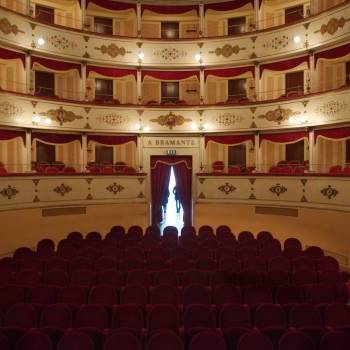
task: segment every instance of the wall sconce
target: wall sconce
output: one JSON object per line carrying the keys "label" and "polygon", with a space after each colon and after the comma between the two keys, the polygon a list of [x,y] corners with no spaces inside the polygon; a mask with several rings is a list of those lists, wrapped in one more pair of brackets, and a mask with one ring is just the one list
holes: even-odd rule
{"label": "wall sconce", "polygon": [[37,43],[40,47],[41,46],[45,45],[45,41],[41,36],[39,39],[38,37]]}
{"label": "wall sconce", "polygon": [[150,131],[150,127],[148,126],[144,126],[138,123],[135,125],[135,128],[141,132],[144,131],[144,132],[148,132]]}
{"label": "wall sconce", "polygon": [[192,124],[191,122],[191,129],[196,130],[201,130],[199,131],[208,130],[210,128],[210,124],[208,123],[203,123],[201,122],[198,126],[197,123],[193,122]]}
{"label": "wall sconce", "polygon": [[195,59],[201,66],[203,63],[203,61],[201,52],[195,55]]}
{"label": "wall sconce", "polygon": [[142,62],[142,61],[144,58],[144,53],[143,52],[139,52],[138,55],[138,60],[137,61],[140,66]]}

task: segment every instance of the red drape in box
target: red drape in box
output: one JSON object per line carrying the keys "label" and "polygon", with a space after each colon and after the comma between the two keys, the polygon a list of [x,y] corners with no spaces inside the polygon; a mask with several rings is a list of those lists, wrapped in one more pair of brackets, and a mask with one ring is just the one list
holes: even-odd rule
{"label": "red drape in box", "polygon": [[267,140],[272,142],[281,143],[290,143],[299,141],[304,138],[308,138],[308,132],[304,131],[298,131],[296,132],[282,133],[264,134],[260,134],[260,145],[263,140]]}
{"label": "red drape in box", "polygon": [[107,67],[95,66],[91,65],[87,65],[86,68],[86,73],[88,77],[90,73],[90,72],[94,72],[104,76],[116,78],[125,76],[129,75],[133,75],[136,80],[137,76],[137,71],[132,69],[123,69]]}
{"label": "red drape in box", "polygon": [[181,14],[194,10],[196,10],[197,14],[199,13],[199,6],[197,5],[184,5],[180,6],[176,5],[170,5],[166,6],[158,5],[142,5],[142,15],[145,10],[153,11],[152,12],[160,14]]}
{"label": "red drape in box", "polygon": [[260,77],[261,77],[264,70],[266,69],[274,71],[282,71],[291,69],[296,67],[300,65],[301,64],[306,62],[309,68],[309,56],[301,56],[303,57],[299,57],[292,59],[265,64],[260,65]]}
{"label": "red drape in box", "polygon": [[75,69],[78,70],[78,71],[81,76],[81,66],[82,65],[69,62],[60,61],[36,56],[32,56],[31,59],[31,66],[33,67],[34,63],[37,63],[49,69],[55,70],[58,71],[66,71]]}
{"label": "red drape in box", "polygon": [[24,145],[26,145],[26,135],[25,131],[9,130],[0,130],[0,140],[8,140],[13,139],[19,137],[21,137],[23,140]]}
{"label": "red drape in box", "polygon": [[241,135],[237,134],[239,135],[209,135],[205,136],[205,147],[207,147],[207,143],[210,141],[217,142],[215,143],[225,144],[229,145],[242,143],[246,141],[251,140],[254,144],[254,135],[250,134]]}
{"label": "red drape in box", "polygon": [[92,135],[87,135],[87,142],[92,141],[94,141],[98,143],[109,145],[119,145],[124,144],[130,142],[135,142],[137,145],[137,136],[131,136],[121,135],[123,136],[115,135],[100,135],[90,134]]}
{"label": "red drape in box", "polygon": [[0,48],[0,58],[3,59],[21,59],[23,66],[25,66],[25,54],[18,52],[9,50],[4,48]]}
{"label": "red drape in box", "polygon": [[152,224],[155,225],[159,223],[162,219],[161,202],[167,188],[169,184],[171,167],[173,167],[176,181],[177,190],[180,202],[183,208],[184,213],[183,220],[185,225],[191,225],[192,219],[192,156],[178,156],[174,157],[162,156],[151,156],[151,174],[152,208]]}
{"label": "red drape in box", "polygon": [[143,70],[142,73],[142,82],[146,76],[152,77],[159,80],[181,80],[186,79],[193,76],[196,76],[198,80],[200,75],[199,71],[159,71]]}
{"label": "red drape in box", "polygon": [[314,55],[314,59],[315,65],[315,67],[319,59],[334,59],[345,56],[349,54],[350,54],[350,43],[334,48],[320,52],[319,52]]}
{"label": "red drape in box", "polygon": [[86,0],[86,7],[87,7],[89,3],[93,3],[101,7],[112,10],[119,11],[131,9],[134,9],[136,12],[136,4],[129,3],[125,2],[119,2],[108,0]]}
{"label": "red drape in box", "polygon": [[49,133],[33,132],[32,135],[32,140],[37,139],[41,141],[42,141],[55,144],[62,144],[72,142],[77,140],[81,143],[82,143],[82,139],[81,135],[75,134],[59,134]]}
{"label": "red drape in box", "polygon": [[222,11],[230,11],[236,9],[237,9],[250,3],[254,6],[254,0],[230,0],[232,1],[228,1],[219,3],[209,3],[204,5],[204,7],[205,11],[209,10]]}
{"label": "red drape in box", "polygon": [[206,70],[204,71],[205,81],[209,75],[211,75],[219,77],[225,77],[229,78],[233,77],[238,76],[247,72],[252,72],[253,76],[255,75],[255,70],[254,66],[247,66],[243,67],[237,67],[233,68],[219,69]]}
{"label": "red drape in box", "polygon": [[314,135],[314,139],[315,143],[316,141],[319,136],[323,136],[330,139],[343,139],[350,138],[350,127],[343,127],[341,128],[327,129],[315,130]]}

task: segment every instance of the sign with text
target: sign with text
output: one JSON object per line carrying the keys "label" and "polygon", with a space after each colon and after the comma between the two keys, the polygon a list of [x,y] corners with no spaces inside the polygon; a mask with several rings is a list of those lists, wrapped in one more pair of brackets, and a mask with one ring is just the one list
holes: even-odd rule
{"label": "sign with text", "polygon": [[198,148],[199,144],[200,138],[190,137],[144,137],[143,140],[143,147],[154,148],[170,148],[168,147],[177,148]]}

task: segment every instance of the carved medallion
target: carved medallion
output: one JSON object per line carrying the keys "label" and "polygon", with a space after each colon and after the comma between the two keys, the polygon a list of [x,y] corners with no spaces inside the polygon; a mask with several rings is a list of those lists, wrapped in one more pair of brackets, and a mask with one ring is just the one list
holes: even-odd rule
{"label": "carved medallion", "polygon": [[97,119],[99,122],[112,126],[121,126],[119,125],[126,124],[129,120],[130,119],[126,116],[121,115],[116,113],[109,113],[109,114],[98,116]]}
{"label": "carved medallion", "polygon": [[289,120],[290,117],[301,114],[301,112],[297,111],[292,111],[291,109],[287,108],[286,109],[281,107],[282,106],[278,106],[278,108],[274,110],[268,112],[262,115],[257,116],[260,119],[267,119],[265,120],[281,123],[282,121]]}
{"label": "carved medallion", "polygon": [[235,187],[227,182],[225,184],[218,187],[218,190],[226,194],[227,195],[235,191],[236,189]]}
{"label": "carved medallion", "polygon": [[11,25],[7,18],[3,17],[0,21],[0,31],[2,31],[5,35],[12,34],[16,35],[19,33],[24,33],[24,31],[20,30],[17,25]]}
{"label": "carved medallion", "polygon": [[64,36],[60,34],[56,34],[54,35],[45,37],[46,42],[50,44],[54,47],[58,49],[64,50],[69,49],[73,49],[77,47],[77,43],[73,41],[69,40]]}
{"label": "carved medallion", "polygon": [[8,187],[3,188],[0,192],[0,193],[3,197],[7,197],[7,199],[12,199],[12,197],[15,197],[19,192],[16,188],[11,186],[11,185],[6,186]]}
{"label": "carved medallion", "polygon": [[54,188],[53,191],[62,196],[64,196],[73,190],[72,189],[70,186],[69,186],[62,183],[61,185]]}
{"label": "carved medallion", "polygon": [[5,101],[0,103],[0,116],[2,117],[13,118],[22,115],[24,111],[23,112],[23,108],[7,101]]}
{"label": "carved medallion", "polygon": [[321,193],[321,194],[329,199],[335,198],[338,194],[339,193],[338,190],[337,190],[329,185],[327,185],[329,186],[324,188],[320,191]]}
{"label": "carved medallion", "polygon": [[323,35],[327,33],[330,35],[334,35],[338,30],[338,29],[343,28],[346,22],[350,21],[350,19],[346,19],[343,17],[342,17],[338,19],[333,17],[326,23],[328,24],[322,24],[320,28],[313,33],[320,33]]}
{"label": "carved medallion", "polygon": [[113,193],[114,195],[118,193],[119,193],[124,190],[124,187],[122,185],[118,184],[115,181],[114,183],[106,187],[106,190],[109,192]]}
{"label": "carved medallion", "polygon": [[63,125],[63,123],[76,121],[74,120],[79,119],[83,119],[83,116],[77,115],[74,112],[65,110],[62,106],[57,109],[51,109],[46,112],[40,112],[40,115],[48,117],[56,121],[61,125]]}
{"label": "carved medallion", "polygon": [[214,50],[216,51],[209,51],[210,55],[211,54],[215,53],[216,56],[222,56],[226,58],[228,58],[232,56],[232,55],[236,55],[242,50],[246,50],[246,48],[244,47],[240,47],[237,45],[226,44],[221,47],[218,47]]}
{"label": "carved medallion", "polygon": [[193,120],[191,119],[187,119],[180,115],[175,115],[175,114],[171,112],[166,115],[160,116],[156,119],[151,119],[151,122],[153,122],[157,123],[162,126],[166,126],[169,127],[170,130],[174,128],[173,127],[182,125],[186,122],[190,122]]}
{"label": "carved medallion", "polygon": [[187,56],[187,52],[183,50],[180,50],[176,48],[170,47],[172,48],[167,48],[155,50],[153,53],[154,56],[161,57],[163,60],[168,61],[173,61]]}
{"label": "carved medallion", "polygon": [[100,46],[102,47],[95,47],[95,50],[97,50],[101,51],[102,54],[106,54],[113,58],[120,56],[125,56],[126,53],[132,53],[132,51],[127,51],[124,47],[120,47],[113,43],[107,46],[105,45]]}
{"label": "carved medallion", "polygon": [[274,186],[269,189],[272,193],[276,194],[278,197],[282,194],[286,192],[287,192],[288,189],[282,185],[280,184],[278,184]]}

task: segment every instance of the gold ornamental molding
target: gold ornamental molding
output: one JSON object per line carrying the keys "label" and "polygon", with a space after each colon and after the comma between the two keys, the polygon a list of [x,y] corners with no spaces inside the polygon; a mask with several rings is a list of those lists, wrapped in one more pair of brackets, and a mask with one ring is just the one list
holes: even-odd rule
{"label": "gold ornamental molding", "polygon": [[6,186],[8,187],[3,188],[0,192],[0,193],[3,197],[7,197],[7,199],[11,200],[12,198],[16,196],[19,192],[16,188],[11,186],[11,185]]}
{"label": "gold ornamental molding", "polygon": [[275,122],[280,123],[284,121],[288,120],[293,116],[301,114],[302,113],[298,111],[294,111],[288,108],[284,108],[280,106],[278,106],[275,110],[269,111],[266,113],[258,116],[259,119],[266,119],[266,120]]}
{"label": "gold ornamental molding", "polygon": [[270,188],[269,187],[270,192],[271,192],[279,197],[282,194],[286,192],[287,192],[288,189],[284,186],[278,183],[277,185],[273,186]]}
{"label": "gold ornamental molding", "polygon": [[333,17],[325,24],[322,24],[320,28],[313,33],[317,34],[315,33],[321,33],[322,35],[326,34],[326,33],[330,35],[334,35],[339,29],[344,27],[346,22],[350,21],[350,18],[346,19],[343,17],[342,17],[338,19]]}
{"label": "gold ornamental molding", "polygon": [[324,188],[320,191],[321,193],[321,194],[329,199],[329,200],[334,198],[338,195],[339,191],[335,188],[331,187],[333,186],[327,185],[329,186]]}
{"label": "gold ornamental molding", "polygon": [[58,122],[61,126],[65,123],[70,122],[72,122],[78,119],[83,119],[84,117],[80,115],[75,114],[74,112],[65,110],[62,106],[57,109],[51,109],[46,112],[42,112],[38,113],[42,116],[45,116],[50,118]]}
{"label": "gold ornamental molding", "polygon": [[105,188],[109,192],[113,193],[115,195],[121,192],[125,189],[122,185],[118,184],[115,182],[114,182]]}
{"label": "gold ornamental molding", "polygon": [[61,185],[54,188],[53,191],[56,193],[62,195],[60,196],[64,196],[72,191],[72,188],[70,186],[66,185],[63,182]]}
{"label": "gold ornamental molding", "polygon": [[227,181],[226,183],[218,187],[218,190],[226,194],[227,195],[235,191],[236,189],[236,187],[232,186],[234,185],[228,183]]}
{"label": "gold ornamental molding", "polygon": [[25,33],[25,32],[19,29],[17,25],[14,24],[12,25],[7,18],[4,17],[0,19],[0,31],[4,33],[5,35],[12,34],[16,35],[19,33]]}
{"label": "gold ornamental molding", "polygon": [[193,119],[184,118],[184,117],[180,115],[176,115],[172,112],[171,112],[166,115],[162,115],[155,119],[151,119],[151,122],[158,123],[159,125],[168,127],[171,131],[173,128],[173,127],[182,125],[186,122],[191,122],[192,120]]}
{"label": "gold ornamental molding", "polygon": [[5,101],[0,103],[0,114],[2,117],[11,118],[13,118],[22,115],[24,112],[23,108],[21,106],[8,102],[10,101]]}
{"label": "gold ornamental molding", "polygon": [[130,54],[133,52],[131,51],[127,51],[124,47],[120,47],[113,43],[107,46],[105,45],[103,45],[100,47],[95,47],[95,50],[101,51],[102,54],[106,54],[113,58],[120,56],[125,56],[126,53]]}
{"label": "gold ornamental molding", "polygon": [[246,50],[246,48],[244,47],[240,47],[237,45],[226,44],[221,47],[218,47],[214,50],[216,51],[209,51],[210,54],[214,54],[214,52],[216,56],[222,56],[226,58],[228,58],[232,56],[232,55],[236,55],[242,50]]}

